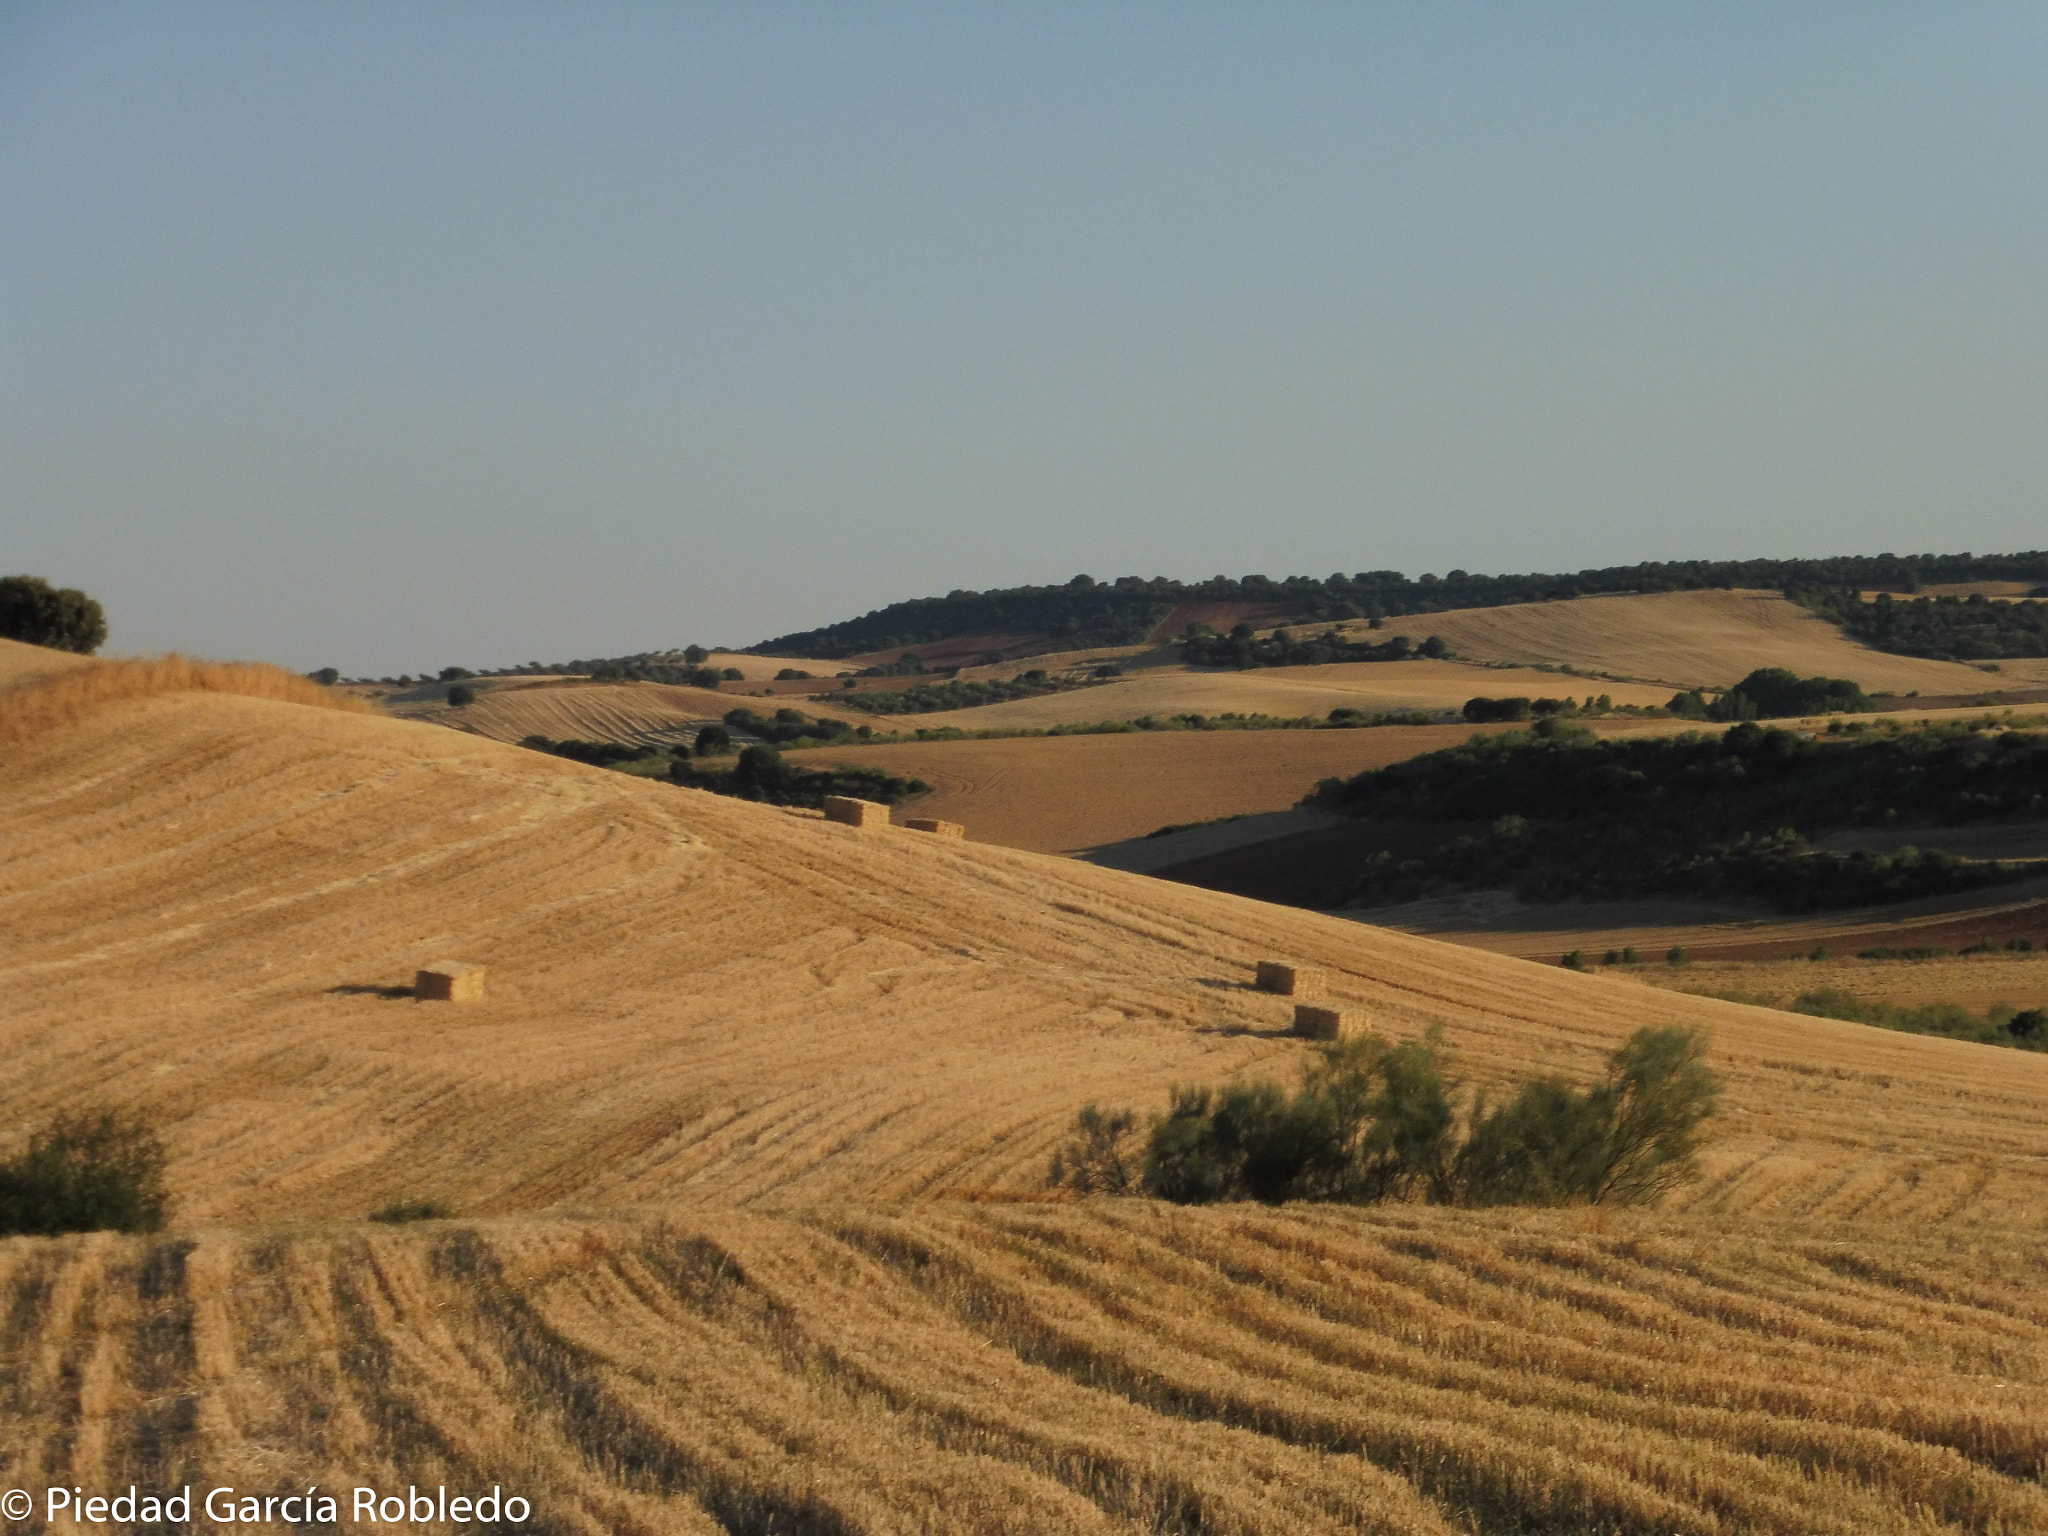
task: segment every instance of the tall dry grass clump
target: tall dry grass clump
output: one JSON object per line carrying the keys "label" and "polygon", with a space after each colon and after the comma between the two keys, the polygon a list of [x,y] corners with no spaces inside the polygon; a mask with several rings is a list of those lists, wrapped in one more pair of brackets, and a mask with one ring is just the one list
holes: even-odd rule
{"label": "tall dry grass clump", "polygon": [[105,661],[34,679],[0,691],[0,743],[20,741],[71,722],[116,703],[165,694],[200,692],[238,695],[361,713],[374,712],[366,702],[328,689],[307,678],[267,664],[195,660],[175,653],[159,657],[142,657]]}

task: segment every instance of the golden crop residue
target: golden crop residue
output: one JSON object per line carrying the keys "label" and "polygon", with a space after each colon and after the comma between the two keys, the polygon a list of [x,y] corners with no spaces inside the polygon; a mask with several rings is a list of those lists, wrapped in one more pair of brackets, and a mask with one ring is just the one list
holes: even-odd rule
{"label": "golden crop residue", "polygon": [[551,1528],[636,1531],[1269,1532],[1647,1531],[1797,1533],[2038,1530],[2048,1526],[2045,1305],[2023,1254],[1974,1244],[1637,1214],[1602,1223],[1572,1212],[1169,1210],[1101,1200],[1062,1206],[504,1220],[7,1245],[1,1349],[23,1368],[0,1410],[0,1478],[22,1482],[185,1478],[239,1486],[506,1485],[532,1500]]}

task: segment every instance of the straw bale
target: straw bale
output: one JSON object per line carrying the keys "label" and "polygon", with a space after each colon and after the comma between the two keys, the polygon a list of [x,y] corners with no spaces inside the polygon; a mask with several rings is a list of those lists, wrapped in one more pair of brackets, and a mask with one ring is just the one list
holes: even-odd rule
{"label": "straw bale", "polygon": [[1256,985],[1259,990],[1296,997],[1314,998],[1323,996],[1327,989],[1327,974],[1322,968],[1302,967],[1275,961],[1258,961]]}
{"label": "straw bale", "polygon": [[824,801],[824,812],[827,820],[858,827],[888,826],[890,821],[889,807],[884,804],[844,796],[827,796]]}
{"label": "straw bale", "polygon": [[484,990],[485,966],[478,964],[453,960],[434,962],[416,972],[415,997],[419,1000],[467,1001],[482,998]]}
{"label": "straw bale", "polygon": [[957,839],[964,839],[964,825],[957,823],[931,818],[907,818],[904,824],[907,828],[946,838]]}
{"label": "straw bale", "polygon": [[1337,1041],[1355,1038],[1367,1032],[1369,1025],[1368,1015],[1361,1009],[1343,1009],[1301,1004],[1296,1004],[1293,1030],[1296,1034],[1312,1040]]}

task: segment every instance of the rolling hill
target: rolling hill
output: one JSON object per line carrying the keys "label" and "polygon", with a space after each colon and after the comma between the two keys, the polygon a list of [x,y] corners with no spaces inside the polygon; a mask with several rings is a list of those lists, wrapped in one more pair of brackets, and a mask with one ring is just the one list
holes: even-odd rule
{"label": "rolling hill", "polygon": [[[14,1486],[194,1483],[259,1491],[504,1483],[552,1531],[2015,1531],[2048,1527],[2048,1316],[2036,1255],[2048,1190],[2048,1060],[1652,990],[1010,849],[849,828],[594,770],[452,731],[266,697],[105,687],[56,712],[0,694],[0,717],[34,721],[0,759],[0,958],[7,1136],[87,1100],[146,1105],[166,1123],[182,1210],[168,1234],[0,1242],[1,1475]],[[1272,954],[1317,963],[1394,1038],[1436,1027],[1472,1086],[1548,1071],[1582,1077],[1639,1024],[1706,1024],[1728,1091],[1700,1180],[1659,1212],[1162,1208],[1140,1200],[1037,1204],[1045,1158],[1083,1102],[1162,1105],[1168,1085],[1290,1071],[1306,1048],[1280,1032],[1282,1002],[1248,989],[1251,960]],[[389,995],[442,954],[491,965],[485,1001],[437,1006]],[[359,1218],[393,1198],[440,1200],[456,1218],[391,1229]]]}
{"label": "rolling hill", "polygon": [[1835,626],[1772,591],[1695,591],[1583,598],[1558,602],[1444,612],[1429,616],[1429,626],[1463,658],[1505,664],[1564,664],[1657,683],[1670,688],[1727,688],[1758,667],[1784,667],[1799,674],[1849,678],[1873,693],[1947,695],[2048,686],[2048,660],[2007,660],[1991,675],[1971,665],[1886,654],[1851,641]]}

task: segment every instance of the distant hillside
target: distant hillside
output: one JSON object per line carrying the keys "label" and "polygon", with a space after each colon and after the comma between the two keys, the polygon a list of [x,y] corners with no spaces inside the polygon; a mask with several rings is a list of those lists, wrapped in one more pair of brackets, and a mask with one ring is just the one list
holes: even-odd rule
{"label": "distant hillside", "polygon": [[1561,574],[1476,575],[1460,570],[1414,578],[1387,570],[1314,577],[1219,576],[1197,582],[1127,576],[1105,584],[1081,574],[1063,585],[952,592],[943,597],[910,599],[822,628],[779,636],[749,648],[755,654],[795,654],[836,659],[980,634],[1035,634],[1103,645],[1141,643],[1184,602],[1255,604],[1291,618],[1315,622],[1395,616],[1563,599],[1606,593],[1746,588],[1854,588],[1914,592],[1929,584],[1986,581],[2048,582],[2048,550],[1999,555],[1840,556],[1821,559],[1651,562]]}

